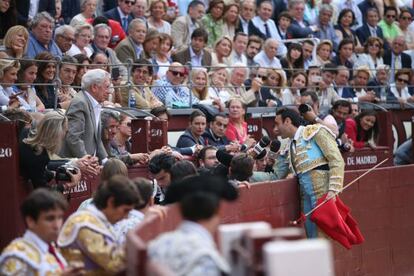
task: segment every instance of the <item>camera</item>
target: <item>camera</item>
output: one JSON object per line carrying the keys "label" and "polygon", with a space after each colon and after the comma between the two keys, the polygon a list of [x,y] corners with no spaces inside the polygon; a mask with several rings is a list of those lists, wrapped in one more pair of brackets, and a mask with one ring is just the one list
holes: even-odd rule
{"label": "camera", "polygon": [[55,180],[58,181],[63,181],[67,182],[71,181],[71,177],[70,177],[69,173],[73,174],[77,174],[78,170],[74,167],[66,165],[62,165],[57,168],[55,172]]}

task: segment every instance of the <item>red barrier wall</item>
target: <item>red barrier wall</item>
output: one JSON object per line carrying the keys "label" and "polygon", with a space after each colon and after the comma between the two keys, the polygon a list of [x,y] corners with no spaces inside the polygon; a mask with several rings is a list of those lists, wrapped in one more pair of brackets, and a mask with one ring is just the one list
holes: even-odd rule
{"label": "red barrier wall", "polygon": [[[414,164],[409,166],[391,167],[378,169],[363,178],[348,189],[341,196],[344,202],[352,209],[352,213],[359,223],[362,232],[366,240],[362,245],[355,246],[350,250],[346,250],[334,242],[335,268],[337,276],[354,275],[399,275],[414,275],[414,263],[412,259],[414,252],[414,221],[410,218],[414,212],[414,184],[411,176],[414,171]],[[222,216],[223,223],[229,223],[258,220],[268,221],[275,227],[287,226],[289,221],[297,218],[298,214],[299,203],[295,178],[273,182],[256,184],[249,190],[242,188],[240,198],[237,202],[224,205]],[[142,255],[146,242],[152,239],[159,233],[174,228],[180,220],[175,207],[168,212],[173,216],[162,222],[159,218],[153,217],[148,222],[143,224],[132,234],[133,238],[127,245],[129,254],[137,256],[138,252],[136,246],[139,242],[141,250],[141,258],[128,258],[130,270],[142,268],[140,262],[145,259]],[[350,171],[345,174],[345,183],[348,183],[365,171]]]}

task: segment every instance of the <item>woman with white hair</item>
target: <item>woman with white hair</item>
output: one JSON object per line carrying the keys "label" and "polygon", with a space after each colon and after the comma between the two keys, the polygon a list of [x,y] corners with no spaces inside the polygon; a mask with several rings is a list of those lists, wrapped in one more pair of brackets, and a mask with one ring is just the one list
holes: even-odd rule
{"label": "woman with white hair", "polygon": [[74,56],[78,54],[83,54],[90,58],[93,52],[91,48],[90,47],[90,42],[92,41],[93,37],[93,28],[90,24],[86,23],[81,23],[75,26],[75,40],[67,54],[71,56]]}
{"label": "woman with white hair", "polygon": [[97,6],[97,0],[80,0],[80,5],[81,13],[80,13],[74,17],[72,19],[70,23],[71,26],[76,27],[77,24],[86,23],[86,19],[89,19],[94,18]]}
{"label": "woman with white hair", "polygon": [[206,99],[199,103],[212,105],[216,107],[220,110],[224,110],[226,102],[232,97],[228,89],[229,74],[225,64],[218,64],[217,67],[212,68],[210,75],[210,86],[208,90],[208,94]]}

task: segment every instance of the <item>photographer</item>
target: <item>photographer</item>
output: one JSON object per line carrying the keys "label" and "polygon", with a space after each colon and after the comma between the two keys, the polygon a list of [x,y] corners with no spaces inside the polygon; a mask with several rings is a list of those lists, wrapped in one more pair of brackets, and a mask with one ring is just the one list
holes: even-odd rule
{"label": "photographer", "polygon": [[94,175],[98,174],[99,168],[97,165],[97,159],[88,155],[80,159],[66,160],[55,160],[51,161],[51,159],[57,159],[57,152],[59,152],[62,142],[67,131],[67,118],[62,114],[55,111],[47,112],[44,118],[38,125],[36,133],[31,137],[27,137],[28,131],[27,129],[24,138],[19,144],[20,158],[20,169],[22,176],[31,181],[33,188],[46,187],[51,180],[55,178],[56,182],[63,181],[66,183],[57,187],[59,191],[67,190],[77,185],[81,178],[81,171]]}

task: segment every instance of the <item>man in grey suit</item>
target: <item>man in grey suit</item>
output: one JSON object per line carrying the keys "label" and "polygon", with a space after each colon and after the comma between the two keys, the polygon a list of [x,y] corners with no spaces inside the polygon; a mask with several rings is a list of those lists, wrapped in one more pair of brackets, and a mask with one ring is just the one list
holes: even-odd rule
{"label": "man in grey suit", "polygon": [[109,73],[101,69],[91,69],[82,78],[82,90],[74,97],[67,110],[66,115],[68,119],[68,131],[66,135],[62,150],[61,155],[65,157],[81,157],[87,154],[97,156],[100,162],[108,157],[101,139],[101,127],[100,122],[101,104],[108,98],[111,81]]}
{"label": "man in grey suit", "polygon": [[195,29],[201,27],[200,21],[205,12],[205,5],[202,1],[198,0],[194,0],[188,4],[187,14],[179,17],[172,23],[171,30],[171,35],[174,39],[174,46],[177,50],[181,50],[187,47],[190,43],[190,39],[191,35]]}
{"label": "man in grey suit", "polygon": [[211,66],[212,58],[210,53],[204,49],[207,43],[208,39],[208,35],[207,31],[202,28],[197,28],[199,29],[195,29],[191,36],[191,45],[176,53],[172,55],[172,59],[174,62],[178,62],[185,65],[189,62],[196,67],[207,66]]}
{"label": "man in grey suit", "polygon": [[115,52],[118,58],[121,62],[126,63],[128,59],[133,59],[134,62],[139,59],[144,57],[143,43],[145,39],[147,32],[147,26],[145,22],[141,19],[134,19],[129,26],[129,31],[128,36],[119,43],[115,49]]}

